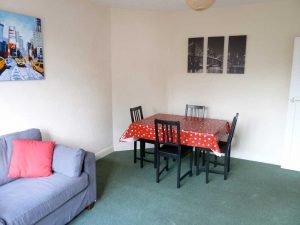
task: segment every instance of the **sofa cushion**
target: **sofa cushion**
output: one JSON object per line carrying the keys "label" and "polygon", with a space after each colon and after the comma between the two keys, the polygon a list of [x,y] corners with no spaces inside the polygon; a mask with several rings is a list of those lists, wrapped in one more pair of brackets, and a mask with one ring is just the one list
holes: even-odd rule
{"label": "sofa cushion", "polygon": [[52,175],[52,163],[53,153],[55,142],[49,141],[44,141],[22,140],[15,140],[13,143],[13,151],[11,159],[10,167],[8,176],[12,178],[19,178],[21,177],[26,178],[43,177]]}
{"label": "sofa cushion", "polygon": [[35,140],[40,141],[42,140],[41,133],[39,129],[30,129],[28,130],[27,130],[10,134],[4,135],[0,137],[0,186],[9,182],[15,179],[9,178],[8,177],[8,173],[10,165],[11,157],[13,148],[13,144],[12,144],[14,140]]}
{"label": "sofa cushion", "polygon": [[9,178],[7,177],[9,166],[10,158],[8,156],[7,152],[6,148],[7,149],[5,141],[3,137],[0,137],[0,186],[8,182],[9,182]]}
{"label": "sofa cushion", "polygon": [[52,212],[88,186],[88,177],[86,173],[82,173],[80,177],[71,178],[55,172],[52,176],[40,178],[21,178],[2,186],[0,189],[0,218],[6,221],[7,224],[12,225],[27,225],[34,224],[44,217]]}
{"label": "sofa cushion", "polygon": [[82,168],[84,156],[84,152],[82,149],[65,147],[66,146],[60,145],[56,145],[54,151],[52,168],[54,172],[57,172],[70,177],[79,177],[82,171]]}

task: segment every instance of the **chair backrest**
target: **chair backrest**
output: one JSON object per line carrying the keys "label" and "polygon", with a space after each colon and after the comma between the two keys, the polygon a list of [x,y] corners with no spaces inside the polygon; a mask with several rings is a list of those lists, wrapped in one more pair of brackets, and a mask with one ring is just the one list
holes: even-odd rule
{"label": "chair backrest", "polygon": [[132,123],[140,120],[144,119],[143,114],[142,108],[141,106],[137,106],[139,107],[130,108],[130,112],[131,118]]}
{"label": "chair backrest", "polygon": [[185,115],[186,116],[202,118],[204,118],[205,114],[205,106],[193,105],[186,104]]}
{"label": "chair backrest", "polygon": [[232,140],[233,138],[236,126],[239,115],[239,113],[236,113],[235,117],[234,117],[232,122],[230,131],[227,139],[226,148],[227,152],[230,149]]}
{"label": "chair backrest", "polygon": [[159,149],[160,144],[164,144],[166,145],[178,147],[179,152],[181,150],[180,131],[180,122],[178,121],[171,121],[161,120],[155,119],[154,124],[155,122],[155,129],[156,145]]}

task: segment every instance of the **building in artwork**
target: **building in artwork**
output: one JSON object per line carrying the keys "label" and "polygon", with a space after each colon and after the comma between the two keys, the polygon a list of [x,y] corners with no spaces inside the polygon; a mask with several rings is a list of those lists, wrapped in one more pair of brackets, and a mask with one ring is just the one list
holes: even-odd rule
{"label": "building in artwork", "polygon": [[23,58],[24,52],[24,46],[23,41],[22,37],[23,38],[17,30],[16,32],[16,42],[17,50],[17,54],[19,58]]}
{"label": "building in artwork", "polygon": [[7,55],[7,41],[4,37],[4,26],[1,22],[0,25],[0,57],[4,57],[4,59]]}
{"label": "building in artwork", "polygon": [[5,46],[4,39],[3,35],[4,25],[0,23],[0,57],[4,57],[5,55]]}
{"label": "building in artwork", "polygon": [[26,60],[31,61],[35,58],[34,51],[32,43],[33,42],[32,39],[30,43],[29,41],[27,44],[27,55],[28,59]]}
{"label": "building in artwork", "polygon": [[8,44],[8,55],[15,58],[16,56],[17,58],[17,47],[16,34],[16,30],[14,26],[9,26]]}
{"label": "building in artwork", "polygon": [[36,19],[36,29],[38,32],[42,32],[41,25],[41,19],[37,18]]}
{"label": "building in artwork", "polygon": [[43,61],[43,47],[42,34],[41,23],[41,19],[37,18],[36,19],[36,26],[33,32],[33,37],[32,42],[34,50],[34,55],[37,61]]}
{"label": "building in artwork", "polygon": [[18,41],[19,45],[19,49],[22,55],[24,55],[25,50],[24,52],[24,46],[23,37],[21,36],[19,36]]}
{"label": "building in artwork", "polygon": [[3,35],[4,29],[4,25],[0,23],[0,45],[2,41],[3,43],[4,39],[3,41],[4,38]]}

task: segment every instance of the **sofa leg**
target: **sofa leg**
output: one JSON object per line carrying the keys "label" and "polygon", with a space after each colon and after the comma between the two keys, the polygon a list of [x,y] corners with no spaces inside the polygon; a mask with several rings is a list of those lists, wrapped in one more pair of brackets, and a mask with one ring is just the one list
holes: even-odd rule
{"label": "sofa leg", "polygon": [[94,201],[93,203],[92,203],[86,207],[86,210],[90,210],[94,207],[95,203]]}

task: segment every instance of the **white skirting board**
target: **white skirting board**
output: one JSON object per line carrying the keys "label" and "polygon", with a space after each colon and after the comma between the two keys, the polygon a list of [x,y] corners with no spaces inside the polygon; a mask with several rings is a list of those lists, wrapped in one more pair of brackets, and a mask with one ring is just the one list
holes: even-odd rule
{"label": "white skirting board", "polygon": [[108,147],[101,149],[99,152],[95,153],[96,159],[97,160],[106,156],[114,151],[113,146],[108,146]]}

